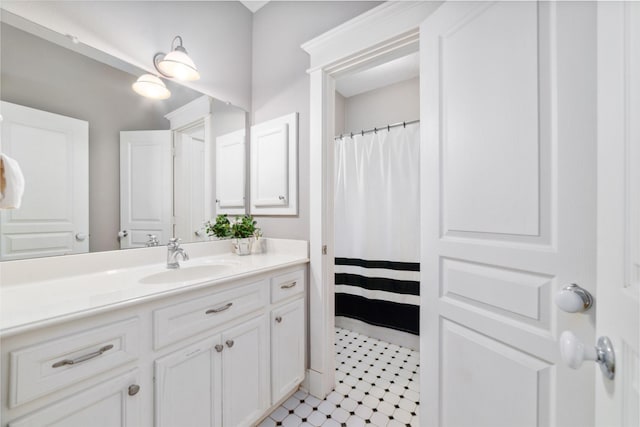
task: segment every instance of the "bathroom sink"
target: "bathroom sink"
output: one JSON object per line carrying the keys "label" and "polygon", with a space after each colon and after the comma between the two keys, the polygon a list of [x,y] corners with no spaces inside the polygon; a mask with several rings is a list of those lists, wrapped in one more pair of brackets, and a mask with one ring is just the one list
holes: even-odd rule
{"label": "bathroom sink", "polygon": [[212,277],[218,276],[222,273],[231,268],[233,264],[225,263],[219,264],[211,264],[186,267],[182,267],[178,269],[168,269],[164,271],[143,277],[139,282],[145,284],[151,284],[178,283],[201,279],[206,279]]}

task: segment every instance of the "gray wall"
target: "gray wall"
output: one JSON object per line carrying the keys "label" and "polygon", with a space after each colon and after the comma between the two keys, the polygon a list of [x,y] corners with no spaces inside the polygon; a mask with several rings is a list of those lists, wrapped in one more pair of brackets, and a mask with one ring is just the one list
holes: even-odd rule
{"label": "gray wall", "polygon": [[370,129],[376,127],[383,127],[388,124],[419,119],[419,78],[414,78],[360,94],[344,99],[344,133],[353,132],[355,133],[363,129]]}
{"label": "gray wall", "polygon": [[194,91],[166,82],[173,95],[168,101],[156,101],[144,98],[132,91],[131,86],[136,77],[2,23],[0,37],[2,45],[1,54],[0,96],[2,100],[87,121],[89,125],[89,188],[90,248],[91,252],[120,248],[116,237],[120,226],[119,169],[119,130],[142,130],[169,129],[169,122],[163,116],[168,112],[201,95]]}
{"label": "gray wall", "polygon": [[350,19],[380,4],[379,2],[360,2],[336,1],[314,2],[272,1],[255,13],[253,20],[252,107],[252,123],[258,123],[294,112],[299,112],[299,215],[295,217],[258,217],[258,223],[268,237],[300,239],[309,240],[309,101],[309,78],[306,71],[309,65],[309,57],[299,46],[305,42]]}

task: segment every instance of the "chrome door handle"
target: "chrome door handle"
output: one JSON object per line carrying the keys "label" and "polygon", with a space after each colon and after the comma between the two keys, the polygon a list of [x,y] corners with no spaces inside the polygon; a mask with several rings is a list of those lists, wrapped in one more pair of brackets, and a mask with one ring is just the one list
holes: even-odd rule
{"label": "chrome door handle", "polygon": [[230,302],[221,307],[210,309],[205,312],[205,314],[209,314],[218,313],[226,310],[230,308],[233,304],[234,303]]}
{"label": "chrome door handle", "polygon": [[107,351],[112,349],[114,346],[110,344],[102,347],[98,350],[94,352],[84,355],[74,359],[65,359],[57,362],[52,365],[52,368],[56,368],[61,367],[67,365],[72,365],[76,364],[92,359],[101,355]]}
{"label": "chrome door handle", "polygon": [[228,340],[227,339],[226,344],[229,348],[232,348],[234,344],[234,341],[232,340]]}
{"label": "chrome door handle", "polygon": [[585,346],[572,331],[564,331],[560,337],[560,351],[562,360],[572,369],[578,369],[582,364],[584,360],[591,360],[600,364],[601,370],[608,379],[614,379],[615,373],[615,353],[611,342],[608,337],[601,337],[598,339],[597,346],[593,347]]}
{"label": "chrome door handle", "polygon": [[584,312],[588,310],[593,304],[593,296],[585,289],[575,284],[571,284],[561,289],[557,294],[555,300],[557,306],[562,310],[569,313]]}

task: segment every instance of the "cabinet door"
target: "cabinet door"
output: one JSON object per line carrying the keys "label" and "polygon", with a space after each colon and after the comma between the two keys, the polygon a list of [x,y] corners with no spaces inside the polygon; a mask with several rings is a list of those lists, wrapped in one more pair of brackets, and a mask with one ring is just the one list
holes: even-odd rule
{"label": "cabinet door", "polygon": [[219,335],[199,342],[184,348],[155,361],[155,426],[160,427],[176,427],[193,426],[204,427],[221,425],[221,384],[220,380],[221,370],[218,350],[222,351],[219,341]]}
{"label": "cabinet door", "polygon": [[297,140],[298,134],[297,125],[298,121],[297,112],[286,116],[251,126],[250,166],[251,182],[250,188],[251,194],[251,213],[255,215],[297,215]]}
{"label": "cabinet door", "polygon": [[275,403],[303,381],[305,368],[305,334],[304,299],[299,299],[273,311],[271,317],[271,326],[272,346],[271,350],[272,364],[272,403]]}
{"label": "cabinet door", "polygon": [[237,427],[251,425],[269,407],[269,391],[268,387],[269,373],[268,328],[265,315],[246,322],[223,333],[224,350],[222,354],[222,364],[223,368],[222,379],[223,407],[223,425]]}
{"label": "cabinet door", "polygon": [[77,394],[72,397],[55,403],[43,409],[8,423],[8,427],[33,427],[46,425],[52,427],[83,427],[87,426],[98,427],[135,427],[140,425],[140,394],[144,391],[131,389],[132,397],[129,391],[131,386],[138,385],[138,374],[136,370],[104,382]]}

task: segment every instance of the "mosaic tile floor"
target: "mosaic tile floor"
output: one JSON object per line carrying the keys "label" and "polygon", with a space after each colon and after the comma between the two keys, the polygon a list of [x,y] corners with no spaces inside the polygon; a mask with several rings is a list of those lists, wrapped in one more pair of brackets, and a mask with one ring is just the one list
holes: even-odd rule
{"label": "mosaic tile floor", "polygon": [[336,388],[323,402],[300,389],[261,423],[260,427],[282,426],[287,427],[313,426],[334,427],[357,427],[367,425],[385,427],[408,426],[415,427],[419,426],[418,416],[419,394],[419,356],[418,352],[359,334],[345,329],[336,328]]}

